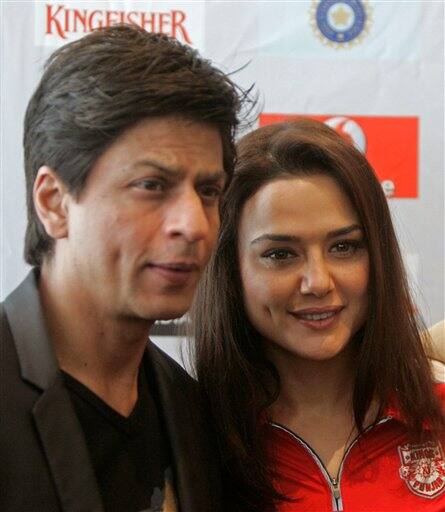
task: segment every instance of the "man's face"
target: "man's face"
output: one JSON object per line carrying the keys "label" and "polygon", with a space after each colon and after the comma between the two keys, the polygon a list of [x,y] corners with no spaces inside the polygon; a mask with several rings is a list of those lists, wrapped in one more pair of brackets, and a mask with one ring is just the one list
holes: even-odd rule
{"label": "man's face", "polygon": [[80,295],[72,300],[84,300],[107,315],[140,318],[150,320],[175,318],[184,314],[190,305],[197,282],[213,248],[219,225],[218,204],[225,178],[221,137],[218,130],[213,126],[173,117],[165,117],[145,120],[126,131],[96,160],[78,200],[70,197],[68,208],[68,236],[59,247],[63,248],[63,264]]}

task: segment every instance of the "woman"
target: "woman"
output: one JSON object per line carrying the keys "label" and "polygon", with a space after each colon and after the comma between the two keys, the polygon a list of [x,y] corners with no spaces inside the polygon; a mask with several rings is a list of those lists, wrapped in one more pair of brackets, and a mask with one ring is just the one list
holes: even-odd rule
{"label": "woman", "polygon": [[239,144],[237,170],[222,205],[222,226],[216,253],[200,288],[195,308],[196,364],[197,376],[207,399],[208,411],[217,429],[220,448],[226,470],[227,510],[234,511],[400,511],[437,511],[445,509],[445,462],[442,449],[445,423],[439,397],[444,386],[435,385],[420,336],[420,323],[411,300],[387,203],[376,177],[363,155],[335,132],[318,121],[300,120],[261,128],[245,136]]}

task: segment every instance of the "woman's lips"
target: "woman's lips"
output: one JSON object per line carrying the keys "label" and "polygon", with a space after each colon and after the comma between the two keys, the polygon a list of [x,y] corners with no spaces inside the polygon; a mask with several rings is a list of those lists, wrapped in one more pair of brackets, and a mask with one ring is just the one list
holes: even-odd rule
{"label": "woman's lips", "polygon": [[309,308],[290,313],[298,320],[298,322],[307,327],[314,330],[322,330],[330,328],[335,324],[344,306],[335,306],[337,307],[321,308]]}

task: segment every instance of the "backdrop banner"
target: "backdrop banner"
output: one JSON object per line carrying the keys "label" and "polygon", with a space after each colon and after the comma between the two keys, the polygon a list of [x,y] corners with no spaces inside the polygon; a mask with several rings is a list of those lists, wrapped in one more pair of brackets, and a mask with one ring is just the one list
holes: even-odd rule
{"label": "backdrop banner", "polygon": [[[314,117],[330,125],[364,152],[374,167],[390,204],[415,297],[428,325],[438,321],[444,316],[444,151],[444,57],[444,5],[442,1],[391,1],[333,0],[256,2],[252,1],[17,1],[1,0],[1,38],[1,272],[0,293],[2,299],[18,284],[27,271],[22,255],[26,217],[22,143],[22,122],[27,103],[41,75],[45,60],[55,49],[97,28],[122,22],[135,24],[148,30],[168,34],[194,47],[231,75],[233,80],[243,87],[254,85],[260,96],[261,114],[257,121],[260,125],[300,116]],[[182,321],[163,323],[157,328],[160,335],[178,334]]]}

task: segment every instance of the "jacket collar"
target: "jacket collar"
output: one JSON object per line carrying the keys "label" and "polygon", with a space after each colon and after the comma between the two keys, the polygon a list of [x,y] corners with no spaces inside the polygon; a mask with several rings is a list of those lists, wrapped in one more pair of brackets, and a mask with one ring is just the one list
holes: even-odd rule
{"label": "jacket collar", "polygon": [[102,512],[103,508],[93,469],[80,425],[68,393],[60,376],[57,361],[46,330],[38,289],[38,269],[33,269],[21,285],[6,298],[4,305],[16,347],[22,378],[42,391],[32,410],[32,414],[45,457],[49,466],[63,512],[77,512],[84,509],[93,512]]}
{"label": "jacket collar", "polygon": [[[387,406],[384,409],[383,413],[383,417],[388,417],[408,426],[407,420],[400,409],[397,398],[394,396],[389,402]],[[441,382],[435,382],[434,386],[434,390],[439,400],[442,405],[443,412],[445,413],[445,383]],[[431,425],[425,420],[422,427],[427,431],[431,431]]]}
{"label": "jacket collar", "polygon": [[38,283],[39,273],[38,269],[33,269],[26,278],[6,299],[4,305],[14,339],[18,356],[22,378],[44,391],[52,384],[58,373],[58,364],[46,330],[38,289]]}

